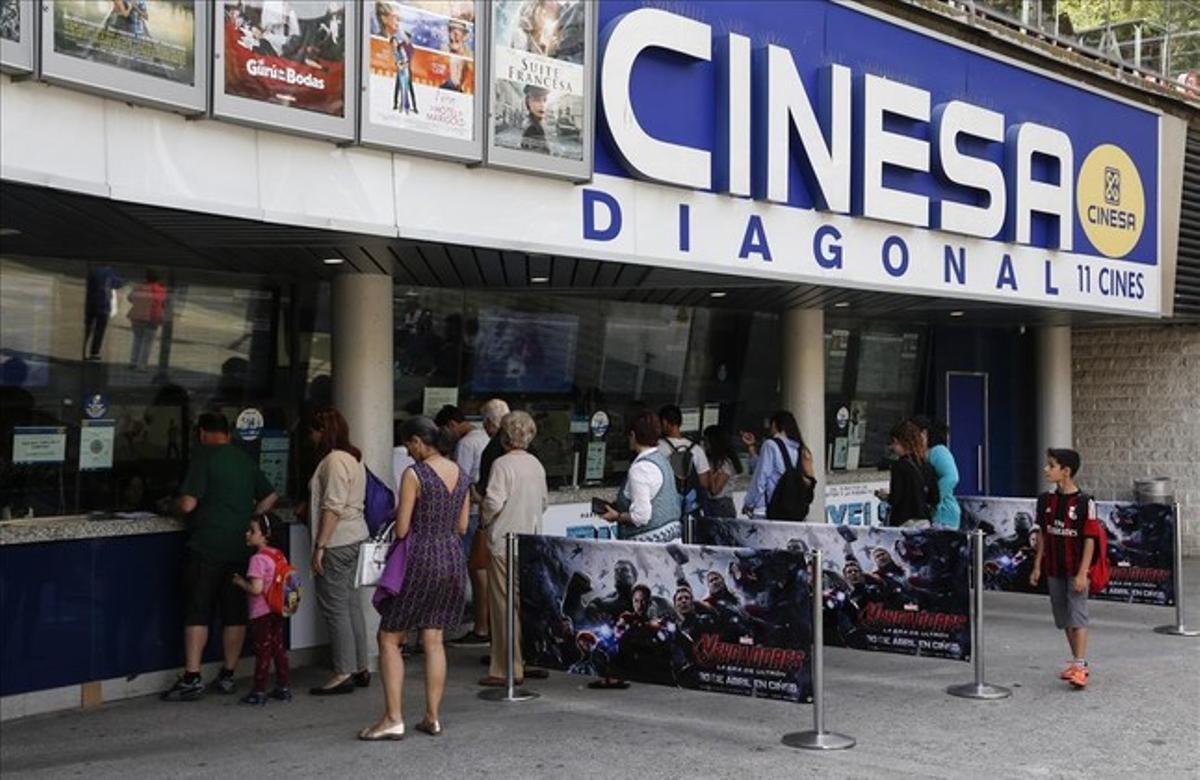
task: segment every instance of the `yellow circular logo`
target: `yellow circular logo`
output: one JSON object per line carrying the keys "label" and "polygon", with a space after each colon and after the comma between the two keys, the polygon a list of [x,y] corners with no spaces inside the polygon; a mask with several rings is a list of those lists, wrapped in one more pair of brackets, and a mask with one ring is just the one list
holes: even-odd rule
{"label": "yellow circular logo", "polygon": [[1108,257],[1122,257],[1129,253],[1137,243],[1142,233],[1145,216],[1145,196],[1139,173],[1134,163],[1125,151],[1115,145],[1105,144],[1094,148],[1084,161],[1080,171],[1076,191],[1078,215],[1088,238],[1097,251]]}

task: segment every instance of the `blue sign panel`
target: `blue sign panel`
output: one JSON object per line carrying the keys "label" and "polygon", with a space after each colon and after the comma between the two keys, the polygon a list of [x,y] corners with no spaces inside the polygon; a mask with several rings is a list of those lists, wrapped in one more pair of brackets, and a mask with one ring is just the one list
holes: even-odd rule
{"label": "blue sign panel", "polygon": [[[1159,115],[1153,112],[861,9],[830,2],[722,0],[673,6],[633,0],[607,0],[600,5],[602,111],[595,161],[596,174],[649,180],[780,203],[964,233],[989,241],[1000,241],[1147,266],[1158,265]],[[1142,276],[1117,276],[1105,265],[1105,280],[1086,278],[1089,268],[1068,280],[1081,296],[1104,284],[1103,295],[1138,298]],[[679,148],[680,174],[637,162],[639,136]],[[619,214],[610,208],[594,211],[598,235],[617,237]],[[616,58],[629,65],[627,102],[607,105],[623,75],[611,73]],[[768,260],[767,237],[748,227],[749,257]],[[842,194],[828,183],[841,178],[845,161],[851,160],[847,209],[837,208]],[[1045,295],[1064,284],[1067,269],[1046,267]],[[641,27],[621,22],[628,14],[649,9],[661,14]],[[770,136],[780,110],[788,111],[794,124],[785,136]],[[893,267],[907,262],[907,245],[893,244]],[[806,136],[801,106],[816,118]],[[713,170],[698,173],[688,160],[708,162]],[[829,153],[829,161],[814,160],[813,150]],[[751,163],[744,175],[739,159],[748,155]],[[1006,287],[1003,267],[995,287]],[[689,237],[681,228],[680,250]],[[954,215],[955,203],[970,207]],[[690,20],[676,25],[668,17]]]}

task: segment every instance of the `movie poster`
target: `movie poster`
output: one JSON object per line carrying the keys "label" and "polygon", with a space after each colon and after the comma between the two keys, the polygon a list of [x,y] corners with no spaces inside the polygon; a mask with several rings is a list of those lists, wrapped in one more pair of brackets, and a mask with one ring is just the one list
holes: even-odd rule
{"label": "movie poster", "polygon": [[196,76],[195,32],[197,23],[195,0],[56,0],[52,3],[54,28],[53,45],[56,53],[186,85],[194,85]]}
{"label": "movie poster", "polygon": [[588,676],[604,676],[691,689],[800,702],[811,700],[811,594],[805,556],[791,551],[720,548],[603,541],[522,535],[519,540],[523,653],[526,663]]}
{"label": "movie poster", "polygon": [[584,160],[585,62],[587,8],[584,0],[497,0],[492,3],[493,73],[494,93],[492,97],[493,144],[499,147],[568,160]]}
{"label": "movie poster", "polygon": [[[1097,502],[1096,511],[1106,531],[1111,580],[1104,591],[1090,597],[1101,600],[1169,606],[1174,604],[1174,515],[1172,506]],[[973,497],[960,499],[964,530],[982,529],[986,532],[984,576],[986,590],[1046,594],[1045,580],[1035,589],[1028,583],[1036,553],[1036,499]]]}
{"label": "movie poster", "polygon": [[476,25],[474,0],[376,0],[366,4],[370,56],[367,75],[367,122],[384,127],[421,132],[444,138],[472,141],[475,134]]}
{"label": "movie poster", "polygon": [[267,103],[291,107],[335,117],[346,116],[346,0],[222,0],[224,34],[224,94]]}
{"label": "movie poster", "polygon": [[713,545],[793,550],[807,554],[818,548],[824,553],[825,643],[832,646],[969,661],[971,649],[969,610],[969,538],[956,530],[910,529],[745,520],[700,519],[695,523],[696,542]]}

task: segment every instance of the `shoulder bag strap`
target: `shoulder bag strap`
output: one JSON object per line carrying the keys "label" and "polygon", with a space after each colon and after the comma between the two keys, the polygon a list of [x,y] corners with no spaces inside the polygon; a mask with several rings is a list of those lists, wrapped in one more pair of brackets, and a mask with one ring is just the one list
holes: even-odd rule
{"label": "shoulder bag strap", "polygon": [[779,449],[783,459],[785,467],[785,472],[793,471],[795,467],[792,462],[785,443],[777,438],[772,437],[770,440],[776,444]]}

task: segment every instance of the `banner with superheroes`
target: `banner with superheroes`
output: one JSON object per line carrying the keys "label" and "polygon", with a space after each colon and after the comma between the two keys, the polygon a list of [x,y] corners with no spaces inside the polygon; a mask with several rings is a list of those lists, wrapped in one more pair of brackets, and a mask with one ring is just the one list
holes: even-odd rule
{"label": "banner with superheroes", "polygon": [[591,676],[600,676],[707,691],[797,702],[811,701],[811,589],[806,556],[794,551],[722,548],[590,540],[521,535],[519,544],[522,647],[526,663]]}
{"label": "banner with superheroes", "polygon": [[969,605],[969,537],[959,532],[940,529],[890,528],[773,521],[698,519],[695,525],[696,541],[704,545],[739,546],[790,550],[806,554],[819,548],[824,554],[825,642],[831,646],[969,661],[971,649]]}
{"label": "banner with superheroes", "polygon": [[[1166,505],[1096,502],[1097,515],[1106,532],[1111,576],[1108,588],[1091,598],[1110,601],[1167,606],[1174,605],[1174,507]],[[1012,592],[1047,593],[1044,579],[1036,589],[1028,583],[1036,552],[1036,499],[1024,498],[969,497],[960,499],[964,530],[984,529],[986,535],[984,576],[986,589]]]}

